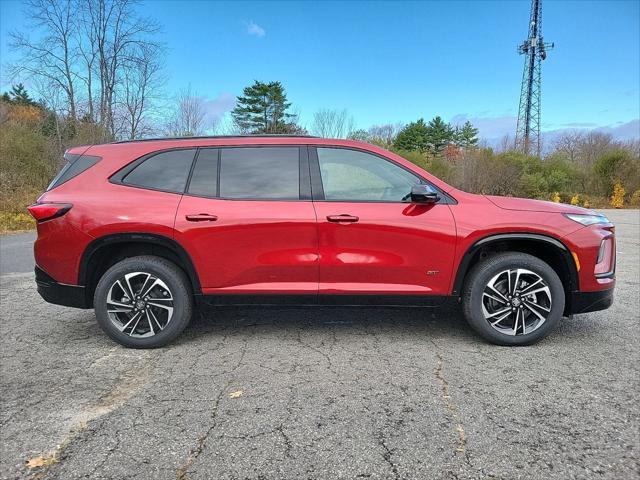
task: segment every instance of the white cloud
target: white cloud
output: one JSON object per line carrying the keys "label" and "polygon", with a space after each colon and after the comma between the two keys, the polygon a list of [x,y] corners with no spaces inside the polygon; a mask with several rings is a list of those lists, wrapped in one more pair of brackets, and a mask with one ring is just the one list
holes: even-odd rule
{"label": "white cloud", "polygon": [[234,94],[227,92],[223,92],[215,98],[210,99],[206,98],[202,98],[205,112],[205,124],[209,126],[220,122],[224,115],[235,107],[236,103],[236,97]]}
{"label": "white cloud", "polygon": [[267,34],[264,28],[252,21],[249,21],[246,26],[246,30],[247,34],[252,35],[259,37],[263,37]]}
{"label": "white cloud", "polygon": [[517,117],[513,116],[485,117],[480,116],[476,117],[472,117],[465,114],[458,114],[451,119],[450,123],[454,125],[463,125],[466,121],[470,121],[479,131],[479,137],[488,141],[499,140],[506,135],[514,135],[517,124]]}

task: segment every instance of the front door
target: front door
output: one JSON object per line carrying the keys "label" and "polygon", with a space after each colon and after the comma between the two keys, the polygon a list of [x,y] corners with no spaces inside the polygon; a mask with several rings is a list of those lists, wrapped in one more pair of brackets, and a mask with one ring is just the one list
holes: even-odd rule
{"label": "front door", "polygon": [[360,150],[341,148],[319,148],[311,151],[312,170],[316,187],[320,176],[322,190],[319,200],[314,192],[319,233],[320,270],[319,291],[321,301],[331,303],[356,303],[364,300],[350,295],[368,295],[373,303],[394,304],[403,302],[431,304],[439,302],[448,293],[454,255],[455,227],[452,213],[446,202],[430,205],[411,204],[408,200],[412,185],[426,182],[395,162]]}
{"label": "front door", "polygon": [[211,149],[200,149],[187,190],[179,206],[175,223],[176,239],[188,249],[196,268],[204,294],[283,294],[308,295],[316,299],[318,282],[317,230],[315,213],[310,197],[309,172],[306,160],[306,148],[302,150],[296,146],[271,147],[243,147]]}

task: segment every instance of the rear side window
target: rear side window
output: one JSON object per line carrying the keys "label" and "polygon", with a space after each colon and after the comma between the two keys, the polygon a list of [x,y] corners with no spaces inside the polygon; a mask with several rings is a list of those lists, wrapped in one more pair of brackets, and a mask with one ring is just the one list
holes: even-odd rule
{"label": "rear side window", "polygon": [[221,150],[220,171],[220,197],[234,199],[245,199],[298,200],[300,196],[300,180],[299,147],[244,147],[242,148],[226,148]]}
{"label": "rear side window", "polygon": [[97,156],[82,155],[66,154],[64,158],[68,161],[58,174],[48,186],[47,191],[52,189],[64,183],[85,171],[102,159]]}
{"label": "rear side window", "polygon": [[158,153],[146,159],[136,167],[123,178],[122,183],[129,185],[158,190],[179,193],[183,193],[195,153],[197,149],[184,149],[182,150],[175,150]]}
{"label": "rear side window", "polygon": [[218,158],[219,149],[201,149],[198,154],[195,166],[191,178],[188,189],[188,193],[193,195],[209,197],[213,197],[217,196]]}

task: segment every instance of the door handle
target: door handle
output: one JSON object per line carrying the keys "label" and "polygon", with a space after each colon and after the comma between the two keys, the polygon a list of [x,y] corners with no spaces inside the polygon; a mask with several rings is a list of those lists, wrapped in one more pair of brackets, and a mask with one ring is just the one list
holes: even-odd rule
{"label": "door handle", "polygon": [[185,217],[187,221],[196,222],[211,221],[215,221],[219,218],[216,215],[204,213],[199,213],[201,214],[187,214]]}
{"label": "door handle", "polygon": [[330,215],[326,217],[329,222],[342,223],[354,223],[359,221],[359,217],[353,215],[345,214],[342,214],[338,215]]}

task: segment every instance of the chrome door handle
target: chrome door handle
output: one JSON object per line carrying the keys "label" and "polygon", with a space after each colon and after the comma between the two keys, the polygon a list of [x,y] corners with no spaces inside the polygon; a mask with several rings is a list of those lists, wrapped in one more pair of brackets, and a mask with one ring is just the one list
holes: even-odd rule
{"label": "chrome door handle", "polygon": [[189,214],[185,216],[185,217],[187,221],[196,222],[211,221],[215,221],[219,218],[216,215],[204,213],[199,213],[201,214]]}
{"label": "chrome door handle", "polygon": [[353,215],[345,214],[342,214],[338,215],[330,215],[326,217],[329,222],[340,223],[354,223],[359,221],[359,217]]}

